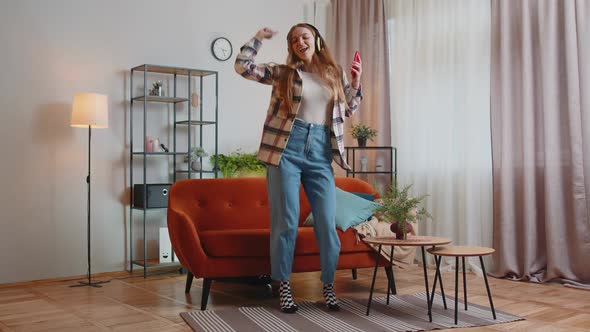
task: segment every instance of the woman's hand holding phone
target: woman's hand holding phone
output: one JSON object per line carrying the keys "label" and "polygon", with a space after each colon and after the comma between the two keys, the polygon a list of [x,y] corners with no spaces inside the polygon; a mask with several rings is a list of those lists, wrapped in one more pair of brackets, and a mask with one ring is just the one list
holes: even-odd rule
{"label": "woman's hand holding phone", "polygon": [[362,72],[362,62],[361,60],[359,51],[357,50],[354,55],[353,61],[351,65],[351,69],[352,81],[351,83],[353,88],[358,89],[360,85],[360,79]]}

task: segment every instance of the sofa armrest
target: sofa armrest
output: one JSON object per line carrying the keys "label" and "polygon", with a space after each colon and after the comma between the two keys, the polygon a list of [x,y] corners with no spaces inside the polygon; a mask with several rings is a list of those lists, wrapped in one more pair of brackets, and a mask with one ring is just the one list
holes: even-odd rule
{"label": "sofa armrest", "polygon": [[174,251],[183,265],[197,278],[204,277],[206,273],[207,262],[207,256],[202,247],[195,224],[186,213],[172,208],[168,208],[167,221],[171,243]]}

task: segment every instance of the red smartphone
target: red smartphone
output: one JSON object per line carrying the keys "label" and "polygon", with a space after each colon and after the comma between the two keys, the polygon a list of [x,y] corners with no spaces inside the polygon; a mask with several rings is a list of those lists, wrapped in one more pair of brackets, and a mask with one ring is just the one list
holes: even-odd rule
{"label": "red smartphone", "polygon": [[[356,50],[354,54],[354,58],[353,61],[355,62],[359,62],[361,61],[360,54],[358,50]],[[354,77],[356,77],[356,73],[355,72],[351,70],[351,75]]]}

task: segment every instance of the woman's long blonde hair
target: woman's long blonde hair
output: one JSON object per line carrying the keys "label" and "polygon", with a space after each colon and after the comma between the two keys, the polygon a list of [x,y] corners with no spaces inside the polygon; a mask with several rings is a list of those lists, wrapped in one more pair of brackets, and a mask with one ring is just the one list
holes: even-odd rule
{"label": "woman's long blonde hair", "polygon": [[[288,47],[288,53],[286,65],[294,69],[299,68],[303,68],[307,71],[318,74],[321,78],[331,89],[333,93],[333,97],[337,96],[336,100],[344,101],[345,97],[341,77],[342,73],[322,38],[322,46],[319,52],[316,50],[309,65],[305,65],[303,61],[297,57],[292,48],[291,36],[295,28],[302,27],[310,30],[315,40],[318,31],[309,24],[303,23],[299,23],[292,27],[287,35]],[[286,103],[290,113],[292,113],[293,103],[292,88],[293,82],[294,70],[290,70],[287,75],[285,85],[284,83],[281,93],[283,99]]]}

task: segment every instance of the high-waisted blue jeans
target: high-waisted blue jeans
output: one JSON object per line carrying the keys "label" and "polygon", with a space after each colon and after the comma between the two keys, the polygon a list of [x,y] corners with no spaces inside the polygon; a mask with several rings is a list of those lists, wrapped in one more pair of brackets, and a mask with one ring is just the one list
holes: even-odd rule
{"label": "high-waisted blue jeans", "polygon": [[321,279],[324,283],[332,283],[333,281],[340,250],[340,241],[335,228],[335,187],[333,170],[331,165],[332,155],[330,140],[330,127],[312,124],[296,119],[280,162],[279,166],[269,166],[267,172],[267,188],[269,197],[271,218],[270,250],[272,278],[281,281],[289,281],[291,273],[297,234],[300,205],[299,199],[300,193],[300,186],[302,183],[310,204],[314,219],[314,233],[320,249]]}

